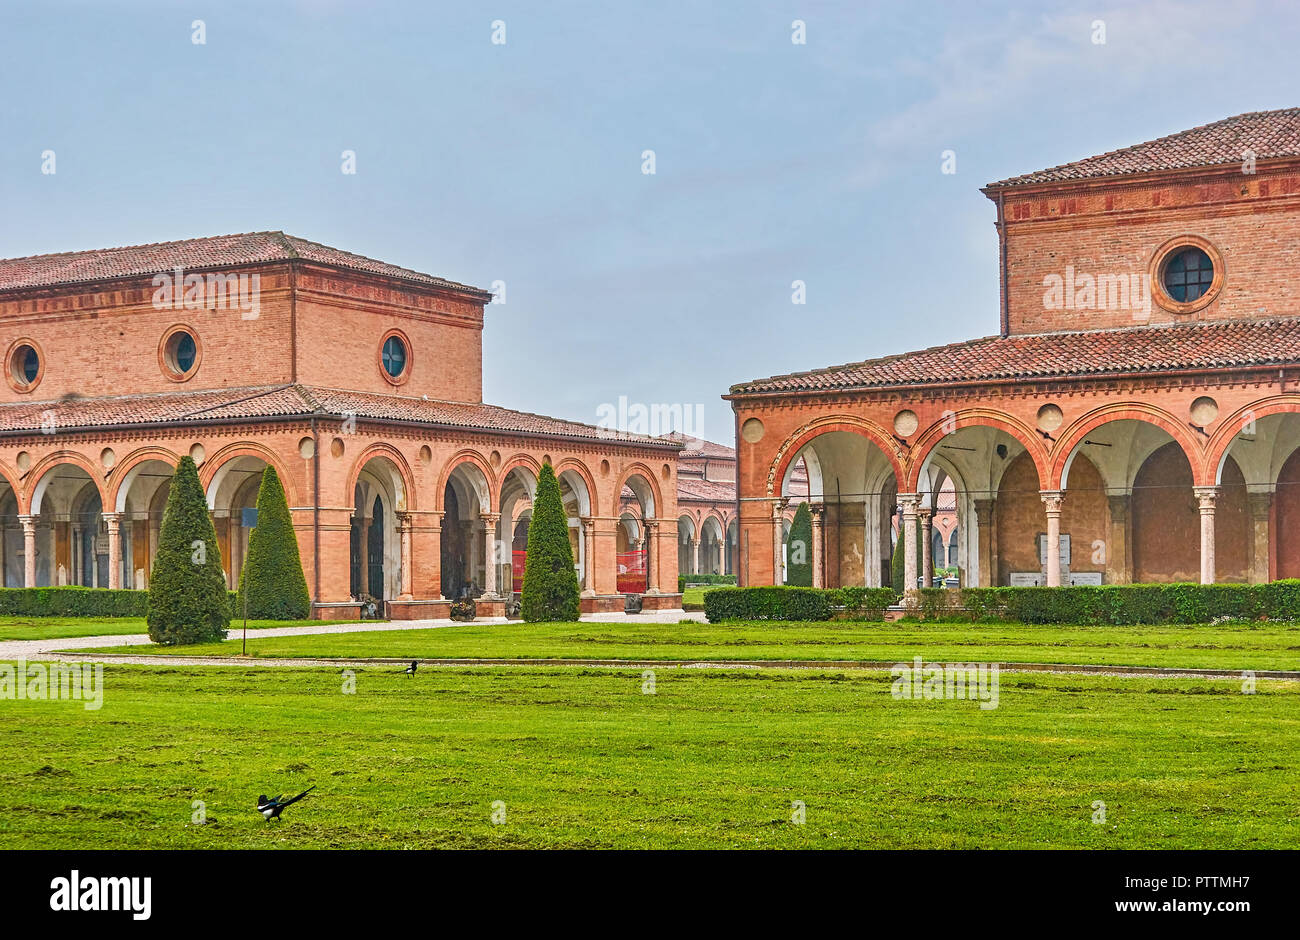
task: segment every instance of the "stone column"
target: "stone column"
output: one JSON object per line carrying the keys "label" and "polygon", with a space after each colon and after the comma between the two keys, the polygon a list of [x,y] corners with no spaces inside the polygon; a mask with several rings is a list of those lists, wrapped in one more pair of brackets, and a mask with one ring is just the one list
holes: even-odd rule
{"label": "stone column", "polygon": [[812,535],[812,587],[821,588],[825,587],[825,580],[823,568],[824,551],[823,504],[819,503],[809,503],[811,517]]}
{"label": "stone column", "polygon": [[1108,495],[1110,521],[1108,542],[1106,548],[1106,583],[1117,584],[1126,584],[1132,581],[1132,573],[1128,529],[1131,500],[1131,496],[1127,494]]}
{"label": "stone column", "polygon": [[922,563],[921,579],[923,588],[933,588],[932,528],[933,513],[931,509],[924,508],[919,510]]}
{"label": "stone column", "polygon": [[977,525],[978,551],[977,585],[983,587],[991,587],[996,579],[993,568],[992,536],[995,499],[977,499],[974,502]]}
{"label": "stone column", "polygon": [[786,499],[778,499],[773,504],[772,510],[773,528],[773,564],[772,585],[783,585],[783,544],[784,540],[783,529],[783,514],[786,503]]}
{"label": "stone column", "polygon": [[[109,589],[117,589],[121,587],[121,554],[120,527],[121,513],[103,513],[102,515],[106,523],[108,535],[109,571]],[[217,546],[210,546],[210,550],[217,550]]]}
{"label": "stone column", "polygon": [[1270,578],[1270,516],[1273,497],[1272,492],[1248,493],[1248,503],[1251,522],[1251,530],[1248,536],[1248,552],[1250,556],[1250,582],[1257,584],[1267,583]]}
{"label": "stone column", "polygon": [[500,518],[500,513],[481,513],[480,517],[484,525],[484,538],[483,542],[484,552],[484,599],[498,599],[499,595],[497,590],[498,562],[496,547],[497,524]]}
{"label": "stone column", "polygon": [[647,594],[660,594],[658,566],[660,547],[658,537],[659,521],[646,519],[645,523],[646,535],[645,539],[647,578]]}
{"label": "stone column", "polygon": [[917,579],[918,575],[916,553],[919,496],[915,494],[900,494],[899,499],[902,510],[902,523],[899,536],[903,541],[904,575],[904,585],[903,602],[905,606],[917,606]]}
{"label": "stone column", "polygon": [[701,573],[700,564],[700,545],[701,539],[697,537],[689,540],[689,549],[692,567],[690,573],[697,574]]}
{"label": "stone column", "polygon": [[1215,502],[1218,487],[1214,486],[1193,487],[1198,503],[1200,515],[1200,538],[1201,584],[1215,584]]}
{"label": "stone column", "polygon": [[1060,556],[1061,535],[1060,526],[1062,506],[1064,495],[1061,491],[1041,491],[1040,495],[1044,504],[1047,518],[1046,551],[1046,584],[1050,587],[1059,587],[1062,583],[1062,574]]}
{"label": "stone column", "polygon": [[27,514],[17,516],[22,528],[24,543],[24,586],[28,588],[36,587],[36,516]]}
{"label": "stone column", "polygon": [[582,592],[582,596],[594,596],[596,592],[594,575],[595,563],[595,521],[593,517],[580,517],[584,550],[584,558]]}
{"label": "stone column", "polygon": [[397,517],[397,526],[400,542],[400,585],[399,600],[411,600],[414,596],[413,588],[412,537],[412,520],[409,512],[398,512]]}

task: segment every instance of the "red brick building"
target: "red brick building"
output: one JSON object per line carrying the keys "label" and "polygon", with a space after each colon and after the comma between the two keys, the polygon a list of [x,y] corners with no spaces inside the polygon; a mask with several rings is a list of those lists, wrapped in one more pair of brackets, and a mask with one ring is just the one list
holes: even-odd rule
{"label": "red brick building", "polygon": [[1000,331],[988,338],[735,385],[727,396],[738,418],[741,583],[770,584],[779,560],[775,534],[790,494],[791,467],[806,462],[813,496],[815,580],[824,585],[888,584],[891,516],[898,504],[906,528],[925,526],[936,496],[949,480],[955,492],[963,585],[1249,581],[1300,576],[1300,298],[1294,279],[1300,243],[1300,109],[1247,114],[1093,158],[991,184],[983,190],[996,208],[1000,256]]}
{"label": "red brick building", "polygon": [[645,606],[676,608],[677,443],[496,407],[482,402],[482,328],[488,292],[278,233],[268,232],[0,261],[0,303],[6,383],[0,387],[0,568],[5,586],[74,584],[146,588],[171,475],[182,454],[194,457],[206,489],[229,582],[238,582],[261,469],[274,464],[286,491],[317,616],[355,617],[364,598],[377,599],[397,618],[446,615],[450,597],[478,595],[483,613],[500,613],[510,582],[510,544],[526,515],[542,462],[552,462],[561,483],[586,611],[620,608],[616,553],[621,507],[634,504],[643,523]]}

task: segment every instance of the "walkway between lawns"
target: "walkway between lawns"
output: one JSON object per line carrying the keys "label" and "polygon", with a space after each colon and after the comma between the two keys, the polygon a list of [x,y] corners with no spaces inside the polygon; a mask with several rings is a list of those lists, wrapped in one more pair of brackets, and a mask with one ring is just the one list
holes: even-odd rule
{"label": "walkway between lawns", "polygon": [[[697,661],[642,659],[521,658],[419,659],[422,668],[576,667],[635,670],[656,669],[836,670],[840,669],[889,670],[895,662],[852,660],[703,660]],[[390,658],[285,658],[222,656],[187,657],[179,655],[115,654],[98,656],[101,661],[134,665],[179,666],[251,666],[281,668],[349,668],[400,667],[410,660]],[[93,657],[95,648],[150,644],[147,634],[119,635],[0,641],[0,661],[16,659],[66,661],[74,658]],[[1241,670],[1101,665],[999,662],[999,668],[1004,671],[1066,673],[1125,677],[1212,678],[1241,678]],[[254,638],[435,629],[464,625],[453,620],[420,620],[416,621],[376,622],[257,629]],[[676,623],[689,617],[681,609],[634,614],[615,613],[584,615],[581,621],[600,623]],[[1254,670],[1254,677],[1300,681],[1300,671]],[[474,624],[511,623],[506,618],[479,618]],[[232,624],[228,639],[237,640],[241,636],[238,624]],[[927,661],[928,666],[945,665],[940,661]]]}

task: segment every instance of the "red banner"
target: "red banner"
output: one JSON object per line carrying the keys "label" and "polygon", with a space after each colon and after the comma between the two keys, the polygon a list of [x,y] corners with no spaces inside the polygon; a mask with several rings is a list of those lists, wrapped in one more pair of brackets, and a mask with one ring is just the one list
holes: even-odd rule
{"label": "red banner", "polygon": [[646,550],[617,553],[617,592],[627,594],[640,594],[645,592],[647,584]]}

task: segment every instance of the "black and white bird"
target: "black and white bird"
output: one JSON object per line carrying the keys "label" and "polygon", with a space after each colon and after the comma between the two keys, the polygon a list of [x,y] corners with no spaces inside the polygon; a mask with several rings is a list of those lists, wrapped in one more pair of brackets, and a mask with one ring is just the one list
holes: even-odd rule
{"label": "black and white bird", "polygon": [[288,799],[284,799],[281,795],[268,799],[267,795],[260,795],[258,799],[258,810],[268,822],[273,819],[278,819],[285,808],[302,799],[317,787],[313,786],[301,793]]}
{"label": "black and white bird", "polygon": [[418,661],[412,661],[408,667],[403,672],[408,676],[412,676],[416,673],[418,665]]}

